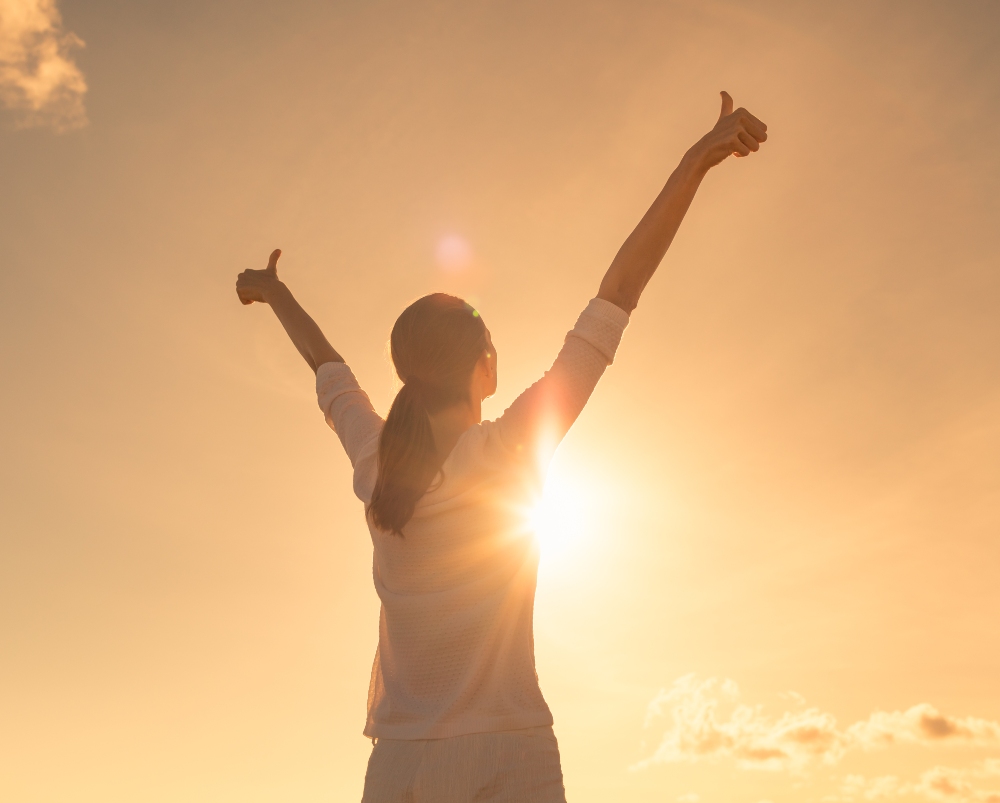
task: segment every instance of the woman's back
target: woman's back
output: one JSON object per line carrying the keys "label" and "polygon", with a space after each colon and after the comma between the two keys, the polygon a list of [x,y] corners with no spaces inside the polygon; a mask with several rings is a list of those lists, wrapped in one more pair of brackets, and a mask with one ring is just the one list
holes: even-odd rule
{"label": "woman's back", "polygon": [[[423,739],[552,725],[552,717],[538,687],[533,650],[532,615],[538,564],[537,544],[526,520],[531,503],[539,495],[544,466],[538,452],[543,443],[553,448],[576,418],[615,352],[629,316],[611,303],[596,298],[584,311],[549,372],[516,400],[499,420],[473,425],[463,434],[443,464],[440,477],[420,499],[402,537],[380,530],[368,521],[374,547],[373,578],[381,602],[379,646],[373,668],[366,735],[397,739]],[[355,492],[367,506],[376,483],[380,419],[344,363],[327,363],[316,374],[319,403],[353,461]]]}

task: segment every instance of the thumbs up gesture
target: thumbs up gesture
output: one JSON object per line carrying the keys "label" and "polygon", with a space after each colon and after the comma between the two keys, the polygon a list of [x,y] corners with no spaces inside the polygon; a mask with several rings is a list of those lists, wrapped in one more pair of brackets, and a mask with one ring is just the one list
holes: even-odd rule
{"label": "thumbs up gesture", "polygon": [[767,138],[767,126],[744,108],[733,109],[734,103],[732,98],[727,92],[721,91],[721,112],[718,120],[713,129],[698,142],[694,149],[706,169],[715,166],[731,155],[743,157],[759,150],[760,146]]}
{"label": "thumbs up gesture", "polygon": [[269,295],[282,284],[277,276],[276,263],[281,254],[281,249],[275,249],[271,254],[266,268],[262,270],[247,269],[238,275],[236,285],[237,294],[241,302],[245,305],[251,304],[255,301],[262,303],[269,303]]}

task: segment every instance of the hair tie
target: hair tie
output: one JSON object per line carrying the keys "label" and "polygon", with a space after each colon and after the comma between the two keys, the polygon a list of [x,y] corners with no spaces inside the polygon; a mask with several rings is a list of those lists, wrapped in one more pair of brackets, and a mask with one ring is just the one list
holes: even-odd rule
{"label": "hair tie", "polygon": [[416,376],[410,376],[404,380],[404,386],[409,387],[415,392],[421,392],[425,389],[425,384],[421,378]]}

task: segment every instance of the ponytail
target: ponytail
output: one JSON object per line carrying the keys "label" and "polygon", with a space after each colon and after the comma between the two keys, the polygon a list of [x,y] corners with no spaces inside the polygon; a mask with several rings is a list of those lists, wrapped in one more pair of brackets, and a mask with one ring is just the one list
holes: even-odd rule
{"label": "ponytail", "polygon": [[476,311],[463,300],[444,294],[434,294],[420,299],[408,307],[395,322],[390,339],[391,355],[396,372],[404,383],[393,402],[380,435],[378,447],[378,476],[367,512],[376,528],[401,536],[404,525],[411,519],[418,501],[428,490],[441,468],[444,457],[437,452],[430,423],[430,415],[468,398],[472,370],[487,346],[485,326]]}

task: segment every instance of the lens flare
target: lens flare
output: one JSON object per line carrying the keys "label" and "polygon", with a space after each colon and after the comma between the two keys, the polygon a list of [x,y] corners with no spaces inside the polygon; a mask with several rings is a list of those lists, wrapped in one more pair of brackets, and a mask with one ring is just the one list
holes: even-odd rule
{"label": "lens flare", "polygon": [[435,261],[443,272],[456,274],[464,272],[471,265],[473,255],[471,247],[467,241],[459,235],[452,234],[444,237],[438,242],[435,252]]}

